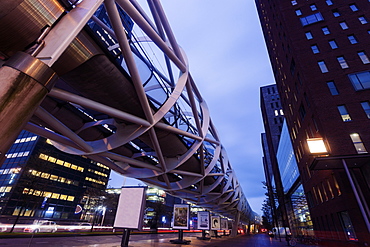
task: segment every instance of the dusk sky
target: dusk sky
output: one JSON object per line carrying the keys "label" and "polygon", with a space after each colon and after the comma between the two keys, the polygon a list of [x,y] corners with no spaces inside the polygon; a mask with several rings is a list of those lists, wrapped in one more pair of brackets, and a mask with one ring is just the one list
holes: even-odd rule
{"label": "dusk sky", "polygon": [[[190,71],[200,92],[208,105],[213,123],[217,129],[222,143],[228,154],[229,159],[246,196],[253,210],[261,215],[261,205],[265,197],[261,182],[265,180],[262,163],[262,150],[260,136],[263,131],[263,126],[260,109],[259,92],[259,87],[275,83],[273,78],[254,1],[236,0],[227,1],[217,0],[162,0],[161,2],[178,43],[184,49],[189,61]],[[113,178],[110,183],[110,187],[121,187],[122,179]],[[147,1],[137,1],[143,5]]]}

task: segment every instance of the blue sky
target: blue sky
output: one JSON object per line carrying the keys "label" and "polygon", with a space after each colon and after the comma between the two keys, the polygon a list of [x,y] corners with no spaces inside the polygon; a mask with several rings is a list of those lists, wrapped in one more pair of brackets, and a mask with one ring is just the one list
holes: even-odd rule
{"label": "blue sky", "polygon": [[[162,0],[161,2],[178,43],[184,49],[189,61],[190,71],[203,97],[206,101],[210,110],[212,120],[217,129],[223,145],[227,151],[230,162],[236,173],[245,194],[253,210],[261,215],[261,205],[265,197],[261,182],[265,180],[262,165],[262,151],[260,139],[260,134],[264,131],[260,112],[259,93],[259,87],[275,83],[273,77],[260,26],[254,1],[238,0],[225,1],[219,0]],[[123,180],[115,177],[109,185],[113,187],[120,187]],[[145,0],[137,2],[145,4]]]}

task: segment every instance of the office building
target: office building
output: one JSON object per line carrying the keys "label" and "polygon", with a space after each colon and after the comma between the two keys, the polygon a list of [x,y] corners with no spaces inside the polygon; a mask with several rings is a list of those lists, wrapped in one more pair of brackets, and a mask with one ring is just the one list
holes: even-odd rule
{"label": "office building", "polygon": [[[261,138],[263,153],[263,163],[266,181],[267,192],[269,196],[269,199],[274,226],[288,226],[287,216],[285,206],[284,195],[282,183],[279,169],[276,157],[277,152],[284,119],[284,114],[282,109],[278,92],[275,84],[266,86],[260,88],[260,106],[264,125],[265,133],[262,133]],[[278,200],[275,204],[275,193],[278,194]]]}
{"label": "office building", "polygon": [[370,38],[369,12],[370,8],[368,0],[359,0],[350,2],[343,0],[318,0],[314,1],[299,0],[287,1],[255,0],[270,59],[286,120],[302,183],[307,199],[316,236],[322,240],[333,241],[339,246],[343,244],[348,246],[348,242],[361,246],[370,244],[369,204],[370,200],[370,156],[367,152],[370,148],[370,91],[370,61],[368,57]]}
{"label": "office building", "polygon": [[22,223],[29,223],[36,219],[51,219],[54,221],[79,221],[81,212],[78,208],[84,209],[83,201],[84,195],[95,194],[105,189],[110,175],[110,169],[106,166],[91,160],[85,157],[67,154],[57,149],[46,139],[29,132],[23,130],[18,137],[6,155],[7,158],[0,168],[0,217],[2,223],[12,223],[16,220]]}

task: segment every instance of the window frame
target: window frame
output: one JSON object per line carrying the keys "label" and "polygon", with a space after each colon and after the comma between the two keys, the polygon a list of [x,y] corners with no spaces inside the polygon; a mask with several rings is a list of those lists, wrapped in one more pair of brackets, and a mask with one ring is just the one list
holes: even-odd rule
{"label": "window frame", "polygon": [[346,69],[350,67],[349,66],[344,57],[345,56],[339,56],[338,55],[337,60],[342,69]]}
{"label": "window frame", "polygon": [[357,53],[363,64],[369,64],[370,62],[369,58],[365,52],[363,51],[361,51]]}
{"label": "window frame", "polygon": [[328,42],[330,46],[333,50],[338,48],[338,46],[335,40],[329,40],[329,42]]}

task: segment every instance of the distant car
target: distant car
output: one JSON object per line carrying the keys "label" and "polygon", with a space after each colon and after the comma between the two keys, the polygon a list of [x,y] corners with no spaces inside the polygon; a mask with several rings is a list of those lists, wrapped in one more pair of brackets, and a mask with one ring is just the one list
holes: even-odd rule
{"label": "distant car", "polygon": [[13,226],[9,224],[1,224],[0,222],[0,232],[5,232],[9,229],[7,228],[11,228]]}
{"label": "distant car", "polygon": [[75,225],[73,225],[66,227],[67,230],[72,232],[77,231],[86,231],[91,229],[92,225],[90,223],[84,222],[83,223],[79,223]]}
{"label": "distant car", "polygon": [[30,226],[25,228],[24,231],[25,232],[35,233],[42,232],[49,232],[53,233],[57,231],[57,224],[53,221],[40,221]]}

